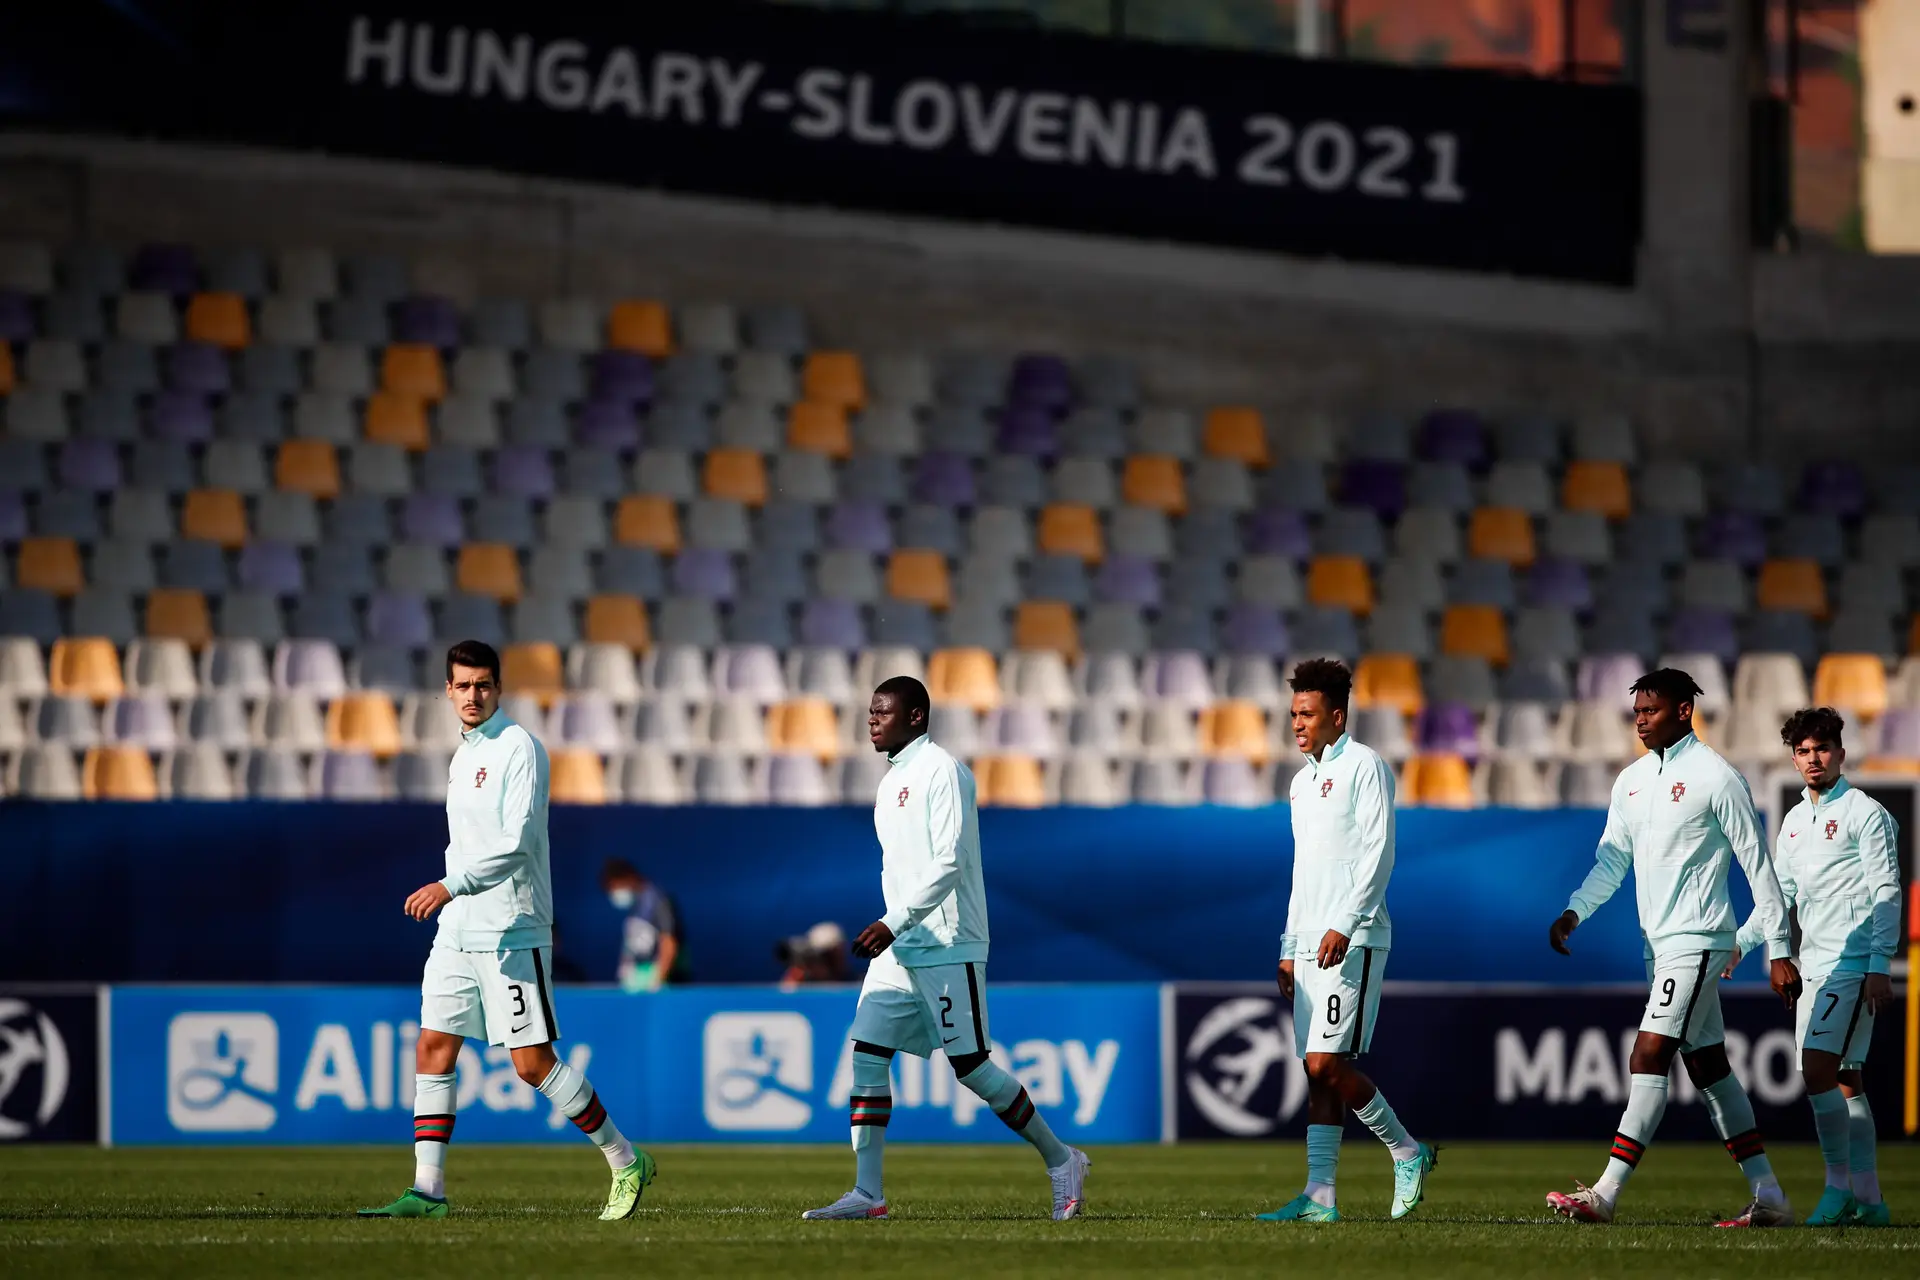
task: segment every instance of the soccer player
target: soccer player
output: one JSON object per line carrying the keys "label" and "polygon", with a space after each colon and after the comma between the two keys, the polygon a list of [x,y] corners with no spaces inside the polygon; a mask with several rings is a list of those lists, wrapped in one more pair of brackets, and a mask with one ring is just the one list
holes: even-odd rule
{"label": "soccer player", "polygon": [[1625,768],[1616,781],[1594,868],[1550,928],[1550,946],[1567,955],[1569,935],[1617,890],[1632,866],[1641,926],[1649,951],[1650,996],[1630,1060],[1630,1096],[1603,1175],[1595,1185],[1547,1195],[1554,1212],[1582,1222],[1611,1222],[1620,1193],[1651,1142],[1667,1105],[1670,1066],[1677,1052],[1707,1104],[1713,1125],[1750,1183],[1753,1197],[1745,1210],[1719,1227],[1790,1226],[1792,1212],[1765,1153],[1750,1100],[1727,1062],[1718,983],[1734,951],[1735,919],[1728,893],[1729,863],[1739,860],[1756,901],[1753,927],[1768,949],[1771,987],[1789,1004],[1799,989],[1779,886],[1745,778],[1693,734],[1692,718],[1699,685],[1684,671],[1660,668],[1632,683],[1635,730],[1649,752]]}
{"label": "soccer player", "polygon": [[464,728],[449,770],[447,875],[409,895],[403,907],[409,917],[423,921],[440,912],[438,931],[424,971],[414,1099],[416,1170],[414,1184],[390,1205],[359,1211],[369,1217],[442,1218],[448,1214],[443,1167],[455,1122],[457,1061],[465,1037],[507,1047],[518,1076],[550,1100],[599,1146],[614,1173],[602,1220],[629,1218],[656,1170],[653,1158],[631,1145],[613,1123],[588,1080],[553,1053],[559,1031],[550,993],[552,905],[547,822],[549,773],[547,752],[534,737],[500,710],[500,660],[491,646],[468,639],[448,651],[446,692]]}
{"label": "soccer player", "polygon": [[924,1058],[944,1049],[957,1079],[1039,1152],[1049,1172],[1054,1220],[1074,1219],[1082,1210],[1089,1157],[1059,1140],[1014,1077],[991,1061],[985,983],[989,936],[973,777],[966,767],[928,737],[929,696],[921,681],[902,675],[879,684],[869,704],[869,737],[892,765],[877,789],[874,824],[882,849],[882,892],[887,912],[855,937],[854,954],[870,960],[851,1031],[853,1076],[849,1118],[856,1165],[855,1186],[832,1205],[803,1212],[803,1219],[887,1218],[882,1176],[885,1131],[891,1113],[890,1062],[897,1050]]}
{"label": "soccer player", "polygon": [[[1830,707],[1797,710],[1784,723],[1781,737],[1806,785],[1805,798],[1786,815],[1776,840],[1775,863],[1785,903],[1798,911],[1801,938],[1797,960],[1806,989],[1796,1003],[1800,1063],[1825,1165],[1825,1186],[1808,1226],[1888,1225],[1891,1214],[1881,1195],[1875,1167],[1876,1133],[1861,1071],[1869,1048],[1876,1013],[1893,999],[1889,974],[1899,932],[1901,890],[1896,847],[1897,823],[1880,803],[1849,785],[1844,776],[1843,718]],[[1743,953],[1763,943],[1757,911],[1739,931],[1728,977]]]}
{"label": "soccer player", "polygon": [[1350,738],[1345,727],[1353,674],[1340,662],[1321,659],[1299,663],[1292,673],[1291,728],[1306,762],[1290,783],[1290,808],[1295,847],[1293,881],[1277,974],[1278,988],[1294,1005],[1294,1045],[1308,1076],[1307,1180],[1304,1191],[1282,1208],[1257,1216],[1264,1221],[1338,1222],[1335,1183],[1345,1112],[1349,1108],[1389,1148],[1394,1164],[1393,1219],[1405,1217],[1422,1202],[1427,1175],[1436,1164],[1436,1148],[1412,1138],[1376,1085],[1353,1064],[1371,1043],[1391,937],[1385,894],[1395,859],[1395,781],[1390,768],[1374,751]]}

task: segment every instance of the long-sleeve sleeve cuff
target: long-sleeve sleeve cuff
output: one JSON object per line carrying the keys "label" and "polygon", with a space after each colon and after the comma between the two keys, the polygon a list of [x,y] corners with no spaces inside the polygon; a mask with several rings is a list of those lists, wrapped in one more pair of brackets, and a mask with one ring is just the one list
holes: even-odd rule
{"label": "long-sleeve sleeve cuff", "polygon": [[449,875],[440,882],[447,890],[450,895],[454,897],[464,896],[471,892],[471,886],[467,879],[464,875]]}
{"label": "long-sleeve sleeve cuff", "polygon": [[1890,975],[1891,971],[1891,957],[1884,955],[1876,954],[1869,957],[1867,972],[1871,974]]}
{"label": "long-sleeve sleeve cuff", "polygon": [[1359,915],[1349,913],[1331,921],[1328,927],[1350,940],[1355,934],[1359,926]]}
{"label": "long-sleeve sleeve cuff", "polygon": [[1280,942],[1280,955],[1283,960],[1293,957],[1296,940],[1295,935],[1289,933],[1282,935]]}
{"label": "long-sleeve sleeve cuff", "polygon": [[1766,940],[1767,952],[1768,961],[1792,958],[1792,950],[1790,936],[1771,937]]}
{"label": "long-sleeve sleeve cuff", "polygon": [[904,908],[887,912],[879,921],[886,926],[897,939],[910,925],[910,915]]}

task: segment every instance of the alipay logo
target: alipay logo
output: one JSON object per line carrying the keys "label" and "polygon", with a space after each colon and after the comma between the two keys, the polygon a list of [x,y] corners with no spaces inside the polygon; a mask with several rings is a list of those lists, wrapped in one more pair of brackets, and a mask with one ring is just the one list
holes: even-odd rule
{"label": "alipay logo", "polygon": [[236,1013],[181,1013],[172,1019],[168,1033],[168,1118],[177,1130],[188,1132],[257,1132],[272,1128],[278,1115],[273,1097],[279,1082],[279,1034],[274,1018],[262,1013]]}
{"label": "alipay logo", "polygon": [[703,1111],[708,1124],[721,1131],[793,1131],[806,1127],[813,1109],[806,1095],[812,1090],[814,1073],[812,1026],[806,1016],[793,1012],[726,1013],[714,1014],[706,1022],[703,1035]]}
{"label": "alipay logo", "polygon": [[[1198,1020],[1183,1052],[1185,1086],[1195,1107],[1206,1120],[1227,1135],[1255,1138],[1271,1133],[1298,1111],[1307,1093],[1307,1078],[1293,1050],[1291,1008],[1258,996],[1223,1000]],[[1267,1084],[1277,1071],[1279,1088]]]}
{"label": "alipay logo", "polygon": [[[18,1139],[53,1120],[65,1100],[70,1078],[69,1061],[65,1043],[52,1019],[21,1000],[0,998],[0,1142]],[[38,1097],[32,1097],[22,1086],[33,1067],[37,1067]]]}

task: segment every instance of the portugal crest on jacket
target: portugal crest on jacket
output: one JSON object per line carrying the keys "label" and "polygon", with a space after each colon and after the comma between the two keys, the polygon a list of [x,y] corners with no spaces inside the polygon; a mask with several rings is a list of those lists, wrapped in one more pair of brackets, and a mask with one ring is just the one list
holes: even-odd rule
{"label": "portugal crest on jacket", "polygon": [[1684,782],[1677,782],[1673,784],[1671,791],[1671,798],[1673,802],[1679,802],[1685,794],[1686,787]]}
{"label": "portugal crest on jacket", "polygon": [[1830,841],[1834,840],[1838,830],[1839,824],[1837,820],[1829,820],[1825,825],[1824,831],[1826,840]]}

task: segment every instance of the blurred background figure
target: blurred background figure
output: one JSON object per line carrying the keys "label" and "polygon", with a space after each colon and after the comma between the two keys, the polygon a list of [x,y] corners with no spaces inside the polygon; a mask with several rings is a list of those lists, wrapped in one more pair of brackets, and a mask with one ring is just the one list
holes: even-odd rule
{"label": "blurred background figure", "polygon": [[669,981],[684,981],[679,917],[666,893],[640,873],[632,864],[620,859],[609,859],[602,868],[601,883],[613,907],[625,915],[616,979],[622,988],[631,993],[657,991]]}
{"label": "blurred background figure", "polygon": [[803,984],[848,982],[852,980],[849,968],[847,942],[842,928],[834,922],[819,922],[803,934],[782,940],[775,947],[775,955],[786,968],[781,980],[782,989],[789,989]]}

